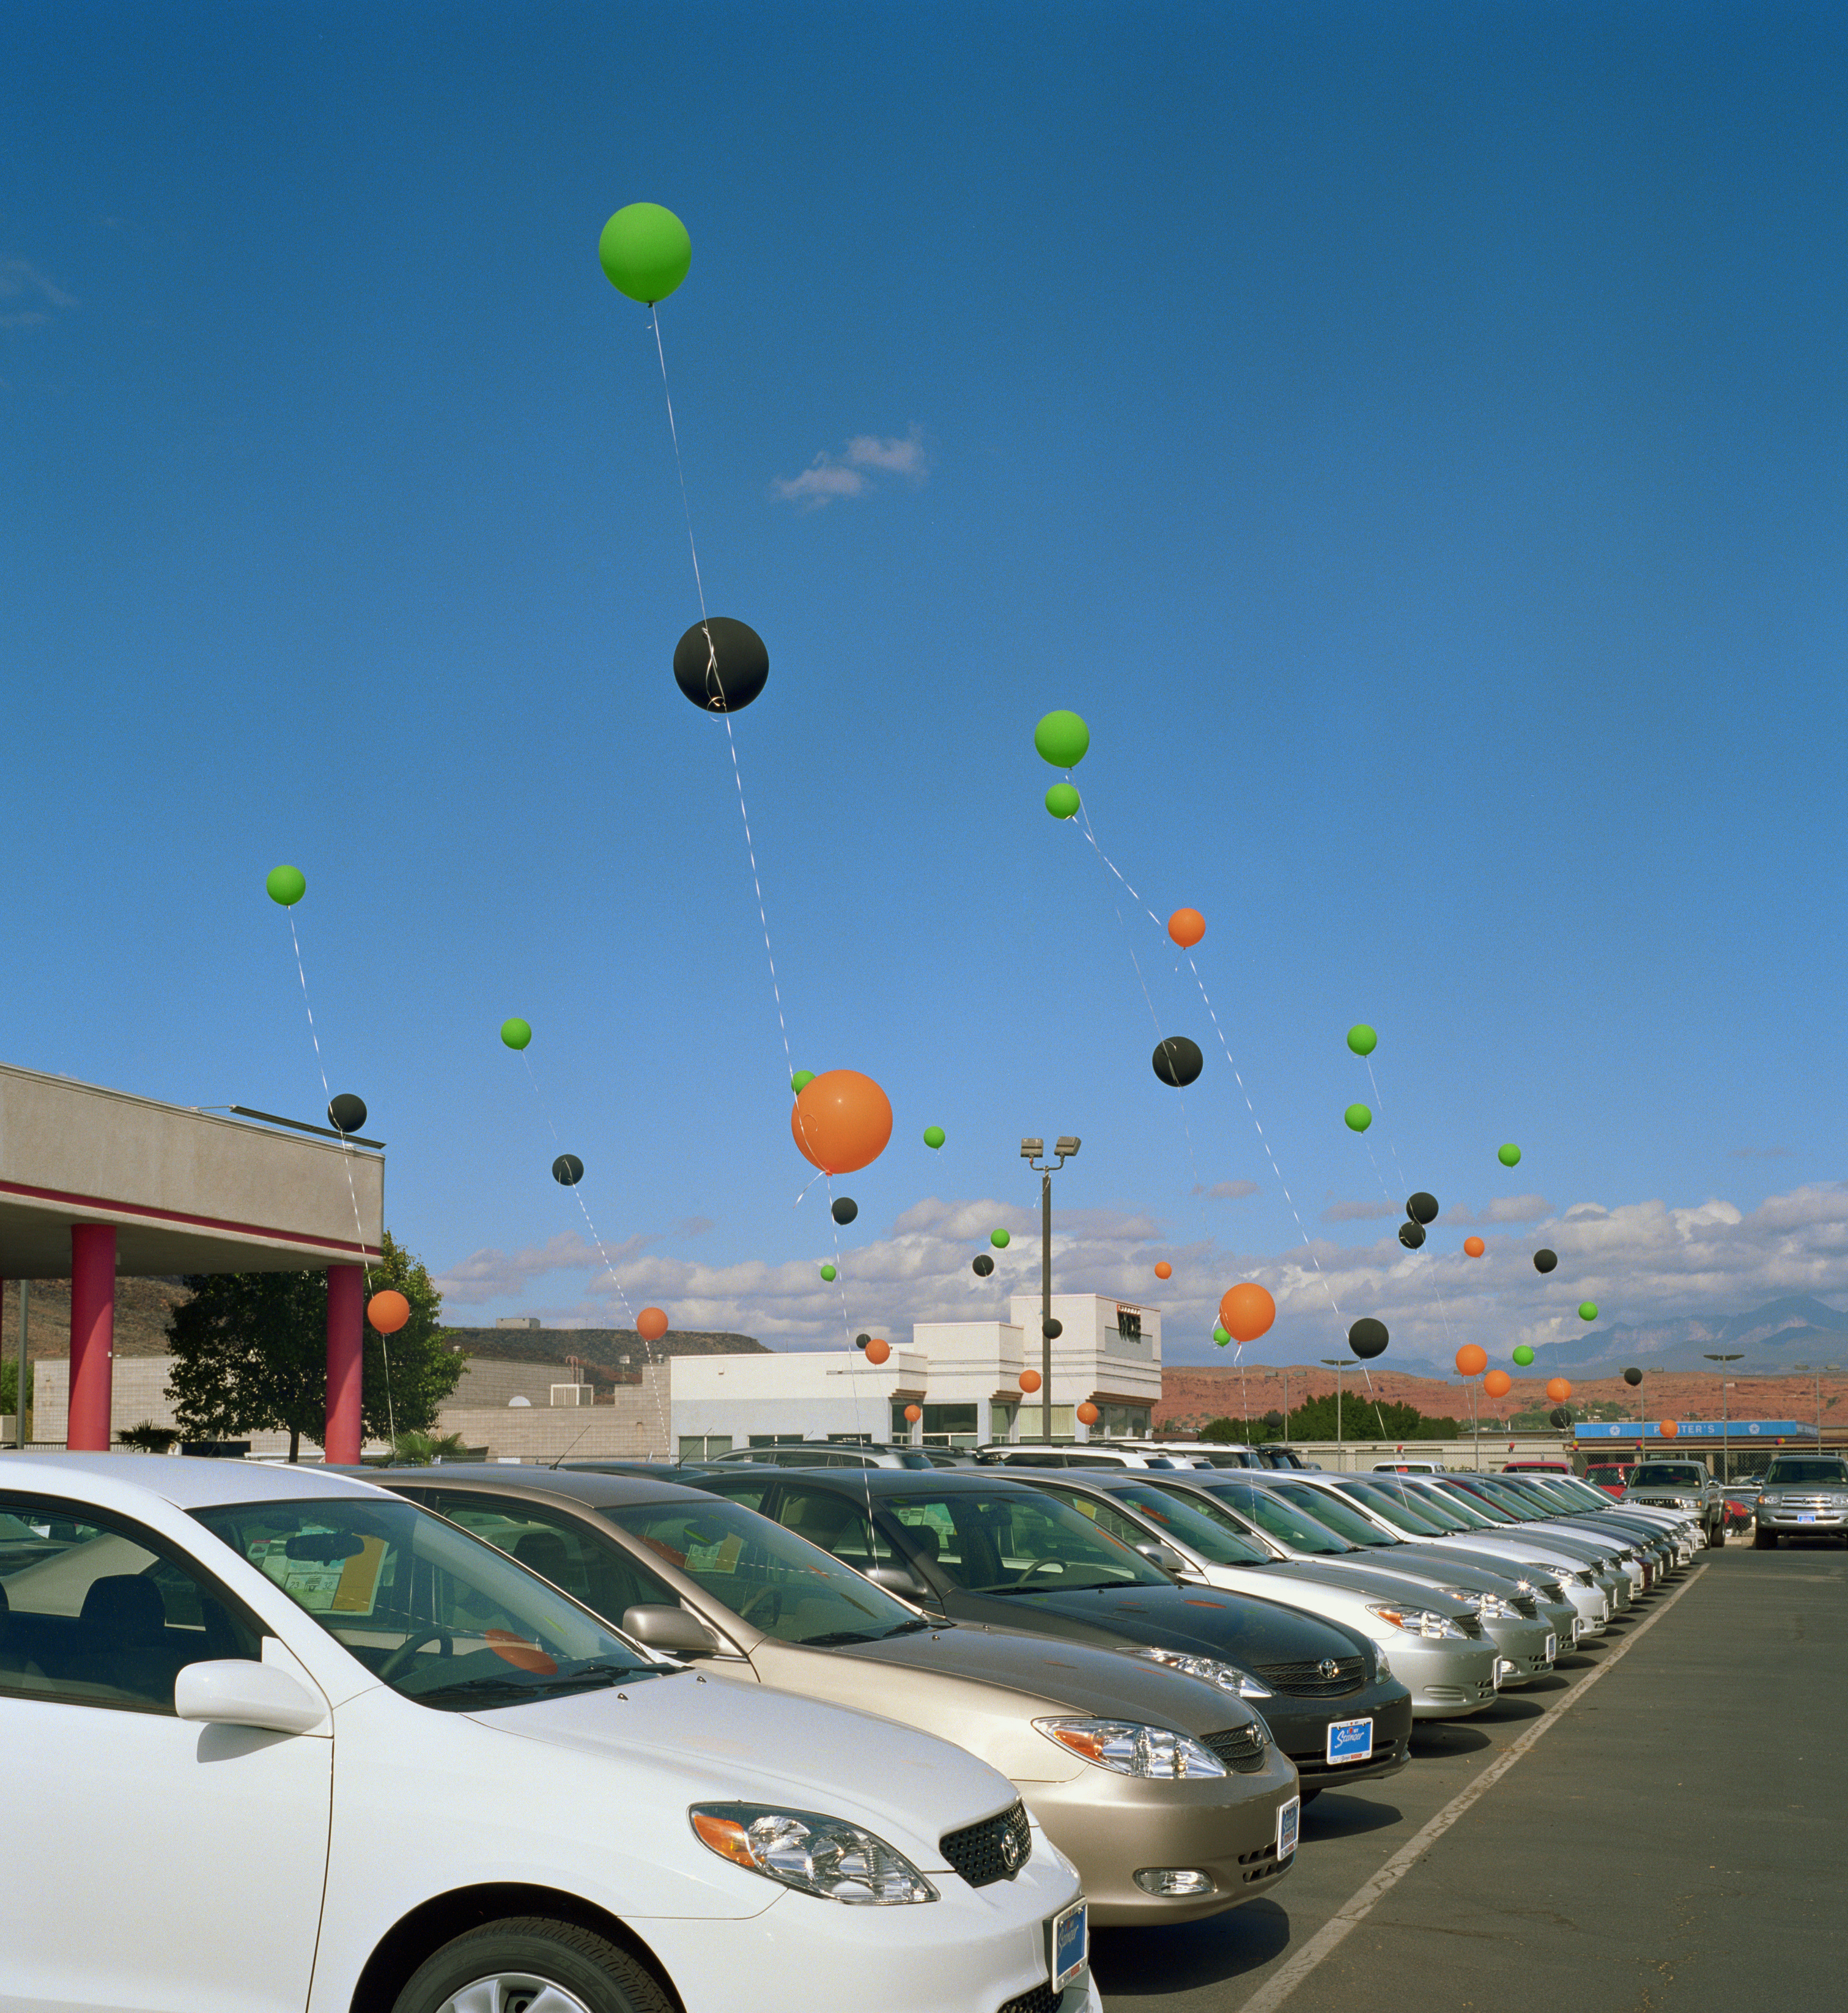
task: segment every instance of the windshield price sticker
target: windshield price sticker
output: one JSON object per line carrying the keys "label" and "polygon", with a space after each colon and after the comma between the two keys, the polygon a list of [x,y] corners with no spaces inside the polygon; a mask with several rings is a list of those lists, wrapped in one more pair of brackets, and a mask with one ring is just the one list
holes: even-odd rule
{"label": "windshield price sticker", "polygon": [[1372,1754],[1374,1722],[1369,1718],[1331,1722],[1327,1729],[1326,1761],[1331,1765],[1369,1759]]}
{"label": "windshield price sticker", "polygon": [[1279,1808],[1277,1817],[1276,1840],[1276,1854],[1280,1864],[1292,1856],[1297,1848],[1299,1831],[1300,1797],[1291,1797]]}
{"label": "windshield price sticker", "polygon": [[1053,1917],[1048,1924],[1049,1960],[1052,1990],[1058,1993],[1085,1968],[1088,1956],[1087,1908],[1081,1899]]}

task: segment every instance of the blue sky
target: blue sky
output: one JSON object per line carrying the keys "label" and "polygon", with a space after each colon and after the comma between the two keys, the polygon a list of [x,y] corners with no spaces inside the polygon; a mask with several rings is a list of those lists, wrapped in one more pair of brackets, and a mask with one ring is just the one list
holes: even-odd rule
{"label": "blue sky", "polygon": [[[1029,1222],[1023,1132],[1085,1137],[1060,1184],[1060,1285],[1163,1301],[1171,1360],[1211,1360],[1210,1307],[1236,1278],[1264,1278],[1284,1310],[1260,1357],[1317,1355],[1357,1313],[1385,1313],[1404,1357],[1566,1333],[1587,1292],[1617,1321],[1848,1289],[1838,1042],[1843,728],[1844,14],[1799,6],[91,7],[20,3],[0,22],[0,102],[12,162],[0,216],[0,587],[7,651],[0,1054],[174,1102],[317,1114],[323,1101],[272,864],[308,874],[297,924],[332,1089],[361,1093],[388,1141],[392,1227],[449,1282],[452,1316],[620,1319],[575,1201],[549,1179],[553,1131],[589,1169],[580,1193],[631,1300],[794,1347],[998,1306],[1031,1257],[1020,1243],[985,1289],[967,1270],[987,1224]],[[698,613],[652,336],[595,264],[604,217],[644,198],[685,217],[695,262],[661,318],[709,605],[764,635],[772,679],[735,732],[794,1063],[873,1074],[895,1106],[893,1145],[849,1189],[843,1305],[815,1276],[834,1240],[788,1135],[786,1067],[724,737],[673,685],[672,646]],[[1055,706],[1090,722],[1079,783],[1100,845],[1160,917],[1185,903],[1208,919],[1196,961],[1296,1207],[1285,1201],[1189,973],[1074,827],[1048,817],[1032,724]],[[1432,1189],[1446,1214],[1416,1259],[1357,1206]],[[1374,1024],[1382,1119],[1361,1139],[1339,1117],[1368,1087],[1342,1034]],[[1207,1070],[1178,1094],[1149,1067],[1157,1028],[1199,1041]],[[495,1032],[509,1013],[531,1021],[534,1089]],[[1461,1257],[1462,1211],[1488,1223],[1489,1258]],[[1527,1253],[1546,1239],[1569,1260],[1542,1283]]]}

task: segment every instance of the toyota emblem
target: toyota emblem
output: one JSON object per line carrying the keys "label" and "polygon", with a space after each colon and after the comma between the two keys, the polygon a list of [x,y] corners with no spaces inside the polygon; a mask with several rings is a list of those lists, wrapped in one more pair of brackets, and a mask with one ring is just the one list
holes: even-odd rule
{"label": "toyota emblem", "polygon": [[1017,1870],[1021,1858],[1021,1850],[1018,1840],[1010,1827],[1002,1833],[1000,1843],[1001,1855],[1008,1872],[1011,1874]]}
{"label": "toyota emblem", "polygon": [[1339,1675],[1339,1666],[1338,1661],[1331,1658],[1324,1658],[1317,1667],[1320,1675],[1325,1680],[1332,1680]]}

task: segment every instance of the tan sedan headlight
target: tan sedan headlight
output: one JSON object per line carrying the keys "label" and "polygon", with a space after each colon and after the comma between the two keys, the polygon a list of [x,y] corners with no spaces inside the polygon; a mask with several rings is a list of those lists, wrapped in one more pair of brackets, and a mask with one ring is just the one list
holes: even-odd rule
{"label": "tan sedan headlight", "polygon": [[1099,1719],[1059,1718],[1036,1720],[1032,1723],[1043,1735],[1087,1761],[1125,1775],[1154,1779],[1224,1777],[1228,1772],[1218,1757],[1197,1740],[1170,1729],[1149,1725]]}

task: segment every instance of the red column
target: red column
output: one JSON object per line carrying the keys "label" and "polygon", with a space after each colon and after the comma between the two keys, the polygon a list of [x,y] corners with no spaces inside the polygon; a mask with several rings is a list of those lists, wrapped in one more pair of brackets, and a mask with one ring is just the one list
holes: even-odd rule
{"label": "red column", "polygon": [[107,1451],[111,1440],[112,1357],[116,1232],[113,1225],[80,1225],[72,1226],[72,1268],[69,1415],[66,1445],[71,1451]]}
{"label": "red column", "polygon": [[334,1264],[327,1268],[327,1424],[323,1442],[325,1459],[329,1464],[356,1464],[359,1461],[363,1436],[362,1412],[363,1268],[355,1264]]}

